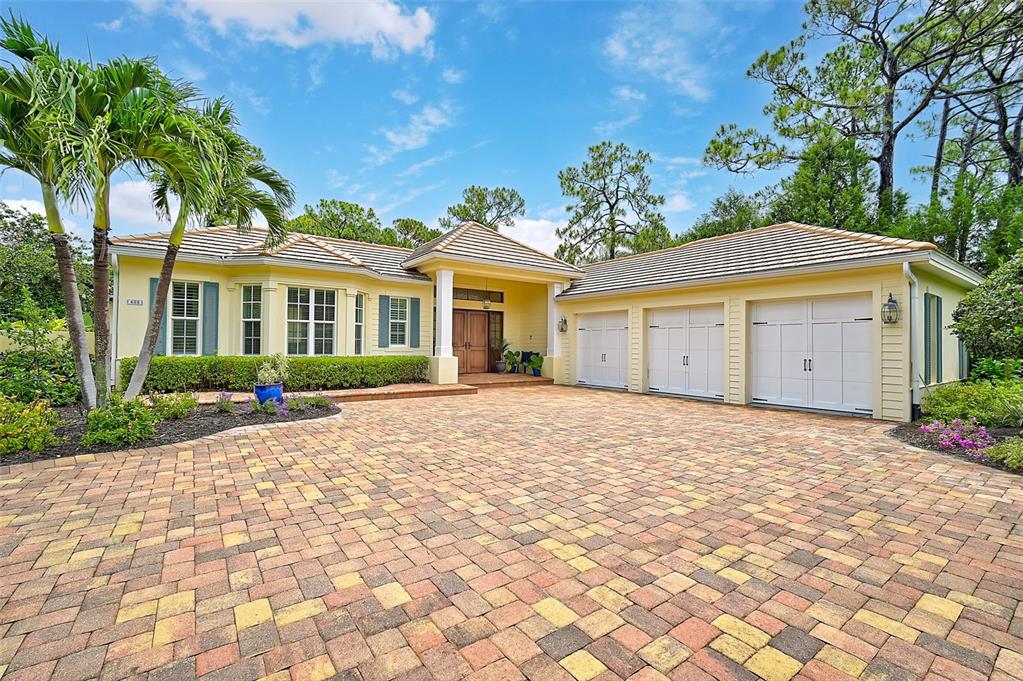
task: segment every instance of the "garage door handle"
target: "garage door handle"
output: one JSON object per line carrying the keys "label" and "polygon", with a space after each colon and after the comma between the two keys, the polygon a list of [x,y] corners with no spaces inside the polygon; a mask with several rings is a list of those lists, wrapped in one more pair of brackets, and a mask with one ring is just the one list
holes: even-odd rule
{"label": "garage door handle", "polygon": [[808,360],[809,371],[812,372],[812,358]]}
{"label": "garage door handle", "polygon": [[804,358],[803,363],[803,368],[804,372],[807,371],[807,359]]}

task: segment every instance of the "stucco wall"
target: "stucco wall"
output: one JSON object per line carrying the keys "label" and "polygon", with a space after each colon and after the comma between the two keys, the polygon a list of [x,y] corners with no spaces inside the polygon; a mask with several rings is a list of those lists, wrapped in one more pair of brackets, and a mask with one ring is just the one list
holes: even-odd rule
{"label": "stucco wall", "polygon": [[[523,350],[547,354],[547,287],[543,284],[498,279],[460,274],[455,272],[453,287],[495,291],[504,293],[504,303],[492,303],[490,310],[504,312],[504,337],[508,339],[513,350]],[[456,300],[452,301],[454,309],[484,309],[481,301]]]}

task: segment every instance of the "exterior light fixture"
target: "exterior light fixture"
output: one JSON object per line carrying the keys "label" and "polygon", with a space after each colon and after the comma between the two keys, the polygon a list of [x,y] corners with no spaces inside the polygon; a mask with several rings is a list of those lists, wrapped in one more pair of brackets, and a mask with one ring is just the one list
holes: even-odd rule
{"label": "exterior light fixture", "polygon": [[487,295],[482,302],[483,309],[486,310],[490,310],[491,308],[491,301],[489,295]]}
{"label": "exterior light fixture", "polygon": [[558,331],[562,333],[567,332],[568,325],[567,320],[564,316],[561,316],[558,322]]}
{"label": "exterior light fixture", "polygon": [[884,324],[894,324],[898,322],[900,317],[900,310],[898,302],[894,298],[892,293],[890,292],[887,300],[881,307],[881,319]]}

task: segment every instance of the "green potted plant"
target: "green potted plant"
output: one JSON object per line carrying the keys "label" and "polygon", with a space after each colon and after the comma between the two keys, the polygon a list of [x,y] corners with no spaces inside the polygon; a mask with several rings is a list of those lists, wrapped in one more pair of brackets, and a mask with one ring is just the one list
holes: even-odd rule
{"label": "green potted plant", "polygon": [[289,365],[288,358],[279,353],[272,356],[258,367],[254,389],[255,395],[260,405],[269,400],[279,403],[283,402],[283,384],[287,380]]}
{"label": "green potted plant", "polygon": [[541,376],[541,371],[544,361],[542,354],[536,353],[530,358],[529,365],[532,370],[534,376]]}
{"label": "green potted plant", "polygon": [[507,339],[502,339],[495,347],[498,353],[499,358],[495,363],[495,369],[497,373],[505,373],[507,369],[507,365],[510,343]]}

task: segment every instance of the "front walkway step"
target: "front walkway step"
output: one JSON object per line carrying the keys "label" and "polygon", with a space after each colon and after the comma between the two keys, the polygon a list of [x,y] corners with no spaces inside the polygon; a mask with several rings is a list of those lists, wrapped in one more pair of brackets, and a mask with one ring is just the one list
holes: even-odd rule
{"label": "front walkway step", "polygon": [[[286,392],[286,397],[311,396],[318,395],[327,397],[337,403],[364,401],[403,399],[465,395],[475,395],[478,391],[475,386],[461,384],[445,385],[438,385],[427,383],[415,383],[413,384],[398,384],[373,388],[316,391],[312,392]],[[195,393],[200,404],[211,404],[217,401],[221,393],[215,392]],[[230,400],[239,404],[255,399],[252,393],[236,392],[230,394]]]}
{"label": "front walkway step", "polygon": [[479,374],[464,374],[459,376],[459,382],[464,385],[470,385],[482,389],[528,386],[553,385],[553,379],[545,377],[539,377],[517,373],[513,374],[483,373]]}

